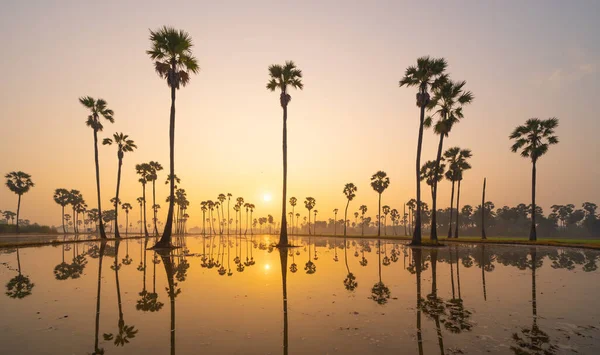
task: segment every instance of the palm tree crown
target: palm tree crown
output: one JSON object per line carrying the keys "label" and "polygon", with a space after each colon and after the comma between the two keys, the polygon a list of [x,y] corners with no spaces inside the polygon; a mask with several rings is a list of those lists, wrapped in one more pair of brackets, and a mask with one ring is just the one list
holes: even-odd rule
{"label": "palm tree crown", "polygon": [[374,190],[378,193],[380,194],[384,192],[390,184],[390,180],[386,173],[383,171],[378,171],[378,172],[371,176],[371,185]]}
{"label": "palm tree crown", "polygon": [[[447,80],[435,89],[433,98],[429,103],[428,108],[432,109],[437,106],[438,110],[433,113],[439,118],[434,127],[435,134],[443,135],[447,137],[454,124],[459,122],[464,116],[462,111],[464,105],[470,104],[474,100],[474,95],[469,91],[464,91],[463,88],[466,84],[466,81],[458,82]],[[428,117],[425,122],[426,127],[431,124],[431,117]]]}
{"label": "palm tree crown", "polygon": [[128,140],[129,136],[122,133],[113,133],[113,138],[104,138],[102,144],[105,145],[112,145],[113,142],[117,145],[119,158],[122,158],[124,152],[133,152],[134,149],[137,148],[133,140],[129,139]]}
{"label": "palm tree crown", "polygon": [[199,72],[199,67],[196,59],[192,54],[191,50],[193,46],[191,36],[186,32],[182,30],[177,30],[171,27],[164,26],[156,31],[150,30],[150,40],[152,44],[151,49],[146,52],[154,62],[155,70],[160,77],[166,79],[168,86],[172,88],[178,89],[182,86],[186,86],[190,79],[190,72],[195,74]]}
{"label": "palm tree crown", "polygon": [[31,187],[34,187],[34,184],[31,179],[31,175],[28,174],[21,171],[16,172],[11,172],[5,175],[6,181],[6,185],[9,189],[11,191],[20,196],[29,191]]}
{"label": "palm tree crown", "polygon": [[447,79],[447,75],[443,74],[447,66],[447,61],[443,58],[430,58],[428,55],[417,59],[417,66],[410,66],[406,69],[404,77],[399,82],[400,87],[406,86],[408,87],[419,86],[419,92],[417,95],[417,106],[424,107],[428,105],[430,101],[427,91],[430,88],[435,89],[442,85]]}
{"label": "palm tree crown", "polygon": [[114,114],[113,110],[107,108],[107,103],[105,100],[101,99],[96,100],[89,96],[84,97],[80,97],[79,100],[81,104],[90,110],[90,114],[85,124],[97,131],[103,131],[103,126],[100,117],[102,117],[109,121],[110,123],[114,123]]}
{"label": "palm tree crown", "polygon": [[288,86],[301,90],[303,89],[302,76],[302,71],[298,69],[293,61],[286,61],[283,66],[277,64],[269,66],[269,73],[270,79],[266,86],[267,90],[274,91],[279,88],[281,91],[280,101],[282,107],[286,107],[292,97],[287,93]]}
{"label": "palm tree crown", "polygon": [[521,157],[530,158],[534,163],[543,155],[548,151],[549,146],[558,143],[558,137],[554,135],[554,130],[558,125],[558,118],[550,118],[546,120],[541,120],[537,118],[531,118],[526,121],[525,125],[519,126],[514,130],[510,136],[515,142],[510,149],[514,152],[521,150]]}

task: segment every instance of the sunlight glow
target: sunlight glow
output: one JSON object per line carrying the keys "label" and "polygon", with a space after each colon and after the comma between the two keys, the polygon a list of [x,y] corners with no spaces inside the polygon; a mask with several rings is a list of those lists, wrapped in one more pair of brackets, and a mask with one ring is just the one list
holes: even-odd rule
{"label": "sunlight glow", "polygon": [[267,193],[265,195],[264,193],[263,200],[266,202],[268,202],[272,200],[272,198],[271,194]]}
{"label": "sunlight glow", "polygon": [[264,270],[270,270],[270,265],[269,264],[265,264],[264,268],[266,269]]}

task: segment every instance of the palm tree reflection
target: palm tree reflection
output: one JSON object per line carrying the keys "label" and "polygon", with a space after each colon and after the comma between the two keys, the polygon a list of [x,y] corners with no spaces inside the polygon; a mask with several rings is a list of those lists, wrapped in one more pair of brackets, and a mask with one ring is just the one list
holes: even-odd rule
{"label": "palm tree reflection", "polygon": [[174,277],[176,272],[173,266],[173,260],[174,256],[172,254],[174,251],[166,249],[162,249],[157,251],[161,258],[164,267],[167,278],[168,286],[167,291],[169,296],[170,302],[171,319],[170,328],[170,354],[173,355],[175,354],[175,298],[181,293],[181,289],[177,288],[178,284],[174,281]]}
{"label": "palm tree reflection", "polygon": [[6,295],[11,298],[16,299],[21,299],[26,297],[32,294],[32,290],[35,285],[36,284],[32,283],[28,276],[22,274],[21,267],[19,249],[17,246],[16,250],[17,258],[17,265],[18,275],[9,280],[6,286]]}
{"label": "palm tree reflection", "polygon": [[381,257],[381,242],[378,238],[377,244],[378,252],[378,269],[379,281],[372,287],[371,294],[371,299],[378,303],[378,304],[382,305],[386,304],[390,297],[390,291],[388,287],[382,282],[381,269],[382,262]]}

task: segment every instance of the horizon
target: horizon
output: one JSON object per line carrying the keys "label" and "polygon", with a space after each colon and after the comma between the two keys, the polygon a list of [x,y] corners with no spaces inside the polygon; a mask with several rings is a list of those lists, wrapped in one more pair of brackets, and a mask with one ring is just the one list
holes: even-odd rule
{"label": "horizon", "polygon": [[[475,101],[464,109],[465,116],[445,141],[445,149],[456,146],[473,150],[472,169],[465,174],[461,195],[462,204],[480,205],[483,177],[487,178],[487,198],[498,207],[530,203],[530,162],[511,152],[508,137],[514,127],[532,117],[561,119],[556,132],[560,140],[538,163],[538,203],[547,215],[551,204],[600,202],[600,168],[590,163],[600,151],[594,134],[600,126],[590,103],[600,88],[597,80],[600,49],[593,35],[600,30],[593,14],[600,12],[600,4],[548,2],[528,2],[515,9],[508,4],[480,4],[473,2],[463,11],[449,4],[418,5],[418,11],[431,12],[433,17],[454,14],[456,41],[440,38],[444,22],[435,20],[415,38],[416,19],[404,18],[402,23],[395,14],[410,12],[410,3],[373,7],[354,4],[341,10],[334,3],[281,6],[294,15],[285,21],[274,18],[268,1],[253,6],[191,5],[183,16],[164,16],[156,4],[148,5],[146,17],[135,16],[135,4],[41,4],[34,8],[25,3],[0,4],[1,32],[13,34],[0,39],[3,48],[14,48],[4,55],[9,70],[0,89],[4,132],[12,132],[0,141],[3,156],[0,174],[21,170],[30,174],[36,186],[23,197],[21,216],[34,222],[60,226],[60,207],[51,199],[55,188],[80,189],[91,209],[95,203],[92,132],[84,123],[88,113],[77,101],[82,95],[105,99],[115,112],[115,124],[105,124],[99,140],[121,131],[135,141],[139,149],[124,156],[121,201],[131,203],[137,213],[135,198],[142,194],[133,166],[153,159],[168,167],[168,89],[163,79],[158,78],[145,51],[151,47],[147,32],[166,23],[190,33],[201,70],[178,94],[175,169],[190,200],[188,228],[202,226],[200,202],[228,192],[256,205],[255,217],[273,215],[277,222],[281,213],[281,118],[278,94],[266,91],[269,65],[293,59],[304,74],[304,90],[292,90],[288,124],[288,197],[298,197],[300,214],[306,215],[302,202],[307,195],[316,198],[320,221],[333,217],[332,209],[345,207],[344,184],[353,181],[359,188],[349,210],[349,214],[365,203],[369,208],[368,216],[376,215],[377,193],[371,189],[368,178],[378,170],[386,171],[391,180],[382,202],[401,211],[403,203],[415,197],[413,174],[418,112],[413,99],[417,90],[397,87],[406,67],[425,55],[447,58],[452,80],[467,80],[465,89],[473,92]],[[99,146],[103,209],[114,195],[117,163],[115,147]],[[167,168],[158,175],[157,190],[160,220],[166,219]],[[437,138],[429,128],[424,135],[422,162],[434,159]],[[5,188],[0,189],[0,210],[16,210],[17,196]],[[438,208],[447,208],[450,198],[450,183],[445,180],[439,186]],[[422,199],[432,207],[428,186],[422,183]],[[205,23],[194,17],[195,12],[204,15]],[[91,20],[85,14],[92,10],[97,16]],[[541,9],[544,16],[531,16]],[[363,20],[363,27],[351,26]],[[281,32],[270,31],[276,25]]]}

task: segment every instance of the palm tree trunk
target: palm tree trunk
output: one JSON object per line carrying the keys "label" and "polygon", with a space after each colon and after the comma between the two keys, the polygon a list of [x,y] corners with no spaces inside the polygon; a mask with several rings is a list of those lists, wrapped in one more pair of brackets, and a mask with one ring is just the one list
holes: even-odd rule
{"label": "palm tree trunk", "polygon": [[529,239],[531,241],[536,241],[537,239],[536,226],[535,218],[536,204],[535,200],[536,194],[536,162],[534,159],[532,169],[532,199],[531,222],[531,229]]}
{"label": "palm tree trunk", "polygon": [[485,196],[486,182],[486,178],[484,178],[483,189],[482,197],[481,210],[480,209],[481,215],[481,229],[482,227],[481,233],[481,237],[482,239],[486,239],[485,225]]}
{"label": "palm tree trunk", "polygon": [[453,211],[453,205],[455,186],[455,182],[453,178],[452,182],[451,195],[450,212],[449,225],[448,234],[447,238],[452,238],[452,231]]}
{"label": "palm tree trunk", "polygon": [[98,211],[100,223],[99,222],[100,237],[103,239],[107,239],[106,234],[104,229],[104,225],[102,222],[101,196],[100,187],[99,163],[98,150],[98,146],[97,129],[94,129],[94,143],[95,157],[96,179],[97,191],[98,207]]}
{"label": "palm tree trunk", "polygon": [[[287,191],[287,103],[283,105],[283,140],[282,144],[283,154],[283,185],[282,208],[282,213],[279,246],[284,246],[288,245],[286,210],[287,205],[286,201]],[[287,95],[283,91],[281,95]]]}
{"label": "palm tree trunk", "polygon": [[66,235],[65,223],[64,222],[64,206],[62,206],[62,223],[63,231]]}
{"label": "palm tree trunk", "polygon": [[443,144],[444,134],[440,134],[440,138],[438,147],[437,158],[436,156],[435,176],[432,187],[433,191],[432,198],[431,223],[431,240],[435,242],[438,240],[437,235],[437,183],[438,185],[437,176],[439,171],[439,167],[441,159]]}
{"label": "palm tree trunk", "polygon": [[457,193],[457,200],[456,211],[457,209],[456,218],[455,229],[454,238],[458,238],[459,234],[459,226],[460,208],[460,194],[461,180],[458,180]]}
{"label": "palm tree trunk", "polygon": [[416,197],[417,201],[416,212],[416,218],[414,227],[414,231],[412,240],[411,245],[421,245],[421,197],[420,174],[421,156],[423,136],[424,123],[425,109],[425,105],[421,105],[420,118],[418,140],[417,148],[416,165]]}
{"label": "palm tree trunk", "polygon": [[157,210],[155,206],[156,206],[155,189],[155,178],[152,182],[153,194],[153,207],[152,205],[153,211],[153,217],[154,231],[154,235],[157,236],[158,236],[157,222]]}
{"label": "palm tree trunk", "polygon": [[419,355],[423,355],[423,345],[421,325],[421,311],[422,307],[421,288],[421,249],[414,249],[413,252],[413,262],[415,263],[416,271],[416,284],[417,290],[416,294],[417,298],[417,335]]}
{"label": "palm tree trunk", "polygon": [[126,214],[126,237],[128,234],[128,224],[129,226],[128,219],[128,213],[129,213],[127,209]]}
{"label": "palm tree trunk", "polygon": [[403,218],[404,231],[406,237],[407,235],[407,230],[406,209],[406,203],[404,203],[403,206],[403,213],[402,220]]}
{"label": "palm tree trunk", "polygon": [[[175,86],[171,86],[171,99],[170,122],[169,138],[170,140],[170,189],[169,209],[167,214],[167,218],[161,239],[154,247],[171,247],[172,226],[173,222],[174,204],[175,197],[174,196],[175,192],[174,177],[175,179],[174,156],[175,130],[175,110],[176,90]],[[173,60],[172,65],[172,71],[175,72],[176,68],[176,64]]]}
{"label": "palm tree trunk", "polygon": [[377,236],[380,237],[381,221],[381,193],[379,193],[378,204],[378,231]]}
{"label": "palm tree trunk", "polygon": [[309,209],[308,214],[308,234],[311,235],[310,224],[310,217],[311,213]]}
{"label": "palm tree trunk", "polygon": [[23,195],[19,194],[18,197],[18,204],[16,218],[17,219],[16,224],[16,233],[19,234],[19,218],[20,210],[21,196]]}
{"label": "palm tree trunk", "polygon": [[120,187],[121,177],[122,163],[122,159],[121,152],[119,152],[118,170],[117,181],[116,191],[115,212],[115,238],[120,238],[120,236],[118,228],[118,206]]}
{"label": "palm tree trunk", "polygon": [[144,183],[142,184],[143,188],[143,220],[145,237],[149,237],[148,231],[147,228],[147,224],[146,205],[146,199],[145,188],[146,184]]}

